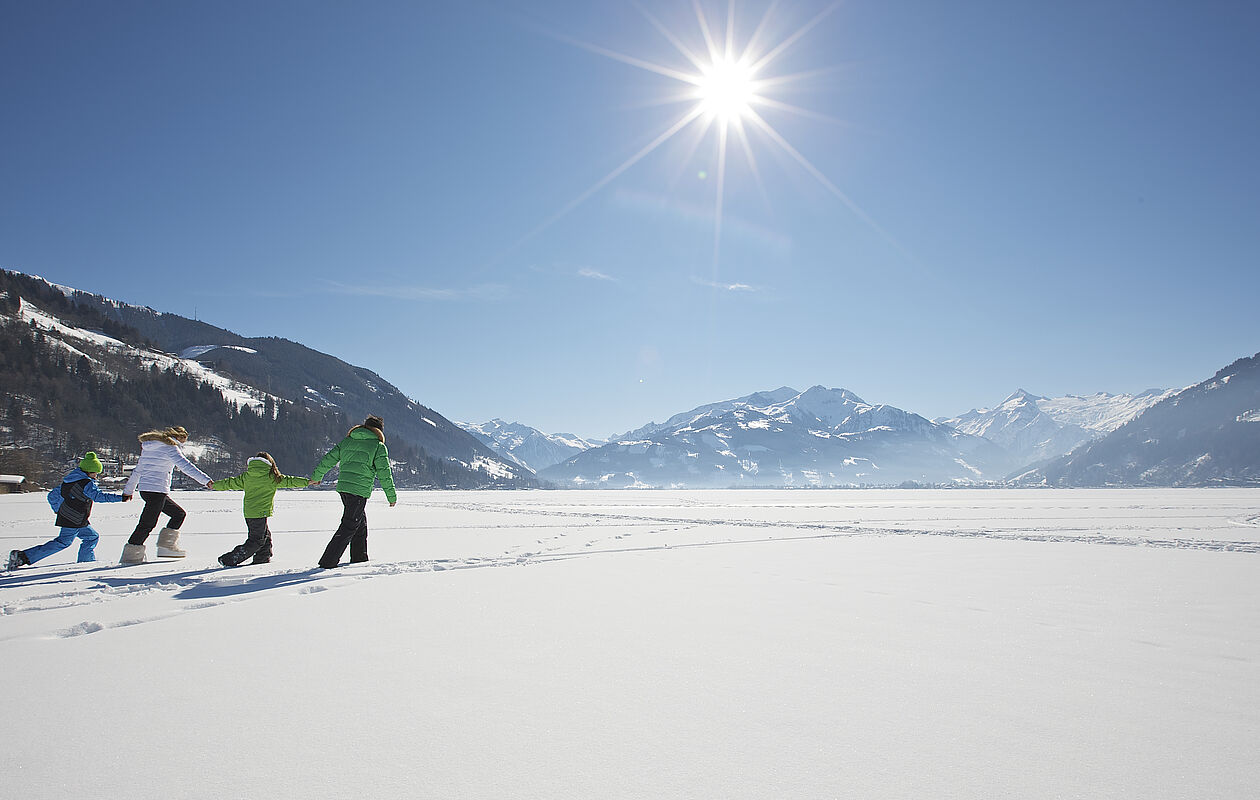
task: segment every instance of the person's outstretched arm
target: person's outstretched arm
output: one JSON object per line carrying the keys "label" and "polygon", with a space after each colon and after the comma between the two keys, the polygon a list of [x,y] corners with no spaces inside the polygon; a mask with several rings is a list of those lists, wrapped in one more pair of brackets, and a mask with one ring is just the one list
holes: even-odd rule
{"label": "person's outstretched arm", "polygon": [[84,487],[84,493],[87,497],[95,502],[122,502],[130,499],[130,495],[112,493],[101,490],[95,480],[89,480]]}
{"label": "person's outstretched arm", "polygon": [[220,479],[212,482],[210,489],[217,491],[225,491],[229,490],[240,491],[244,491],[245,487],[245,472],[239,475],[224,479]]}
{"label": "person's outstretched arm", "polygon": [[203,486],[209,486],[212,482],[211,478],[194,465],[182,452],[179,447],[174,447],[175,454],[174,459],[175,465],[185,474]]}
{"label": "person's outstretched arm", "polygon": [[341,453],[341,443],[339,442],[322,458],[312,473],[311,480],[318,483],[328,471],[336,464],[340,461]]}

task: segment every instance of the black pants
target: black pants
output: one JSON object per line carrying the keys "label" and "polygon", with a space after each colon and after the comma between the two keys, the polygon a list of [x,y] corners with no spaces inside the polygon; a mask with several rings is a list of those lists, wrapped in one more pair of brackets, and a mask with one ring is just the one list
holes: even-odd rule
{"label": "black pants", "polygon": [[160,514],[165,513],[170,517],[167,527],[178,530],[185,519],[186,514],[185,510],[173,501],[166,493],[145,491],[141,491],[140,494],[145,504],[138,523],[129,540],[129,544],[136,545],[144,545],[148,535],[156,526]]}
{"label": "black pants", "polygon": [[272,556],[272,540],[267,518],[245,518],[248,534],[245,542],[219,558],[221,562],[229,566],[236,566],[244,562],[252,556],[254,564],[268,563]]}
{"label": "black pants", "polygon": [[343,505],[343,515],[339,526],[332,537],[319,561],[319,566],[326,569],[336,567],[348,544],[350,548],[350,563],[364,562],[368,560],[367,545],[368,530],[365,509],[367,498],[344,492],[339,492]]}

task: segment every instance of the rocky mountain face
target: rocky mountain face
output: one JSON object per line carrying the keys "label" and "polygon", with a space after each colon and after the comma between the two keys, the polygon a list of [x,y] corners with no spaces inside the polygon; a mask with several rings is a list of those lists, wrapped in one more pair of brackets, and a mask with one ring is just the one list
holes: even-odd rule
{"label": "rocky mountain face", "polygon": [[906,484],[975,484],[1000,477],[1016,465],[1000,447],[981,437],[970,435],[891,406],[869,404],[850,391],[816,386],[803,393],[788,387],[707,405],[676,415],[663,423],[653,423],[577,455],[539,473],[544,479],[563,486],[650,487],[809,486],[892,486]]}
{"label": "rocky mountain face", "polygon": [[536,473],[594,447],[593,443],[572,434],[564,433],[549,434],[518,422],[509,423],[497,418],[483,423],[455,423],[466,431],[476,437],[502,457]]}
{"label": "rocky mountain face", "polygon": [[1056,486],[1178,486],[1260,484],[1260,354],[1234,362],[1207,380],[1160,401],[1135,418],[1098,440],[1044,466],[1017,476],[1016,483]]}

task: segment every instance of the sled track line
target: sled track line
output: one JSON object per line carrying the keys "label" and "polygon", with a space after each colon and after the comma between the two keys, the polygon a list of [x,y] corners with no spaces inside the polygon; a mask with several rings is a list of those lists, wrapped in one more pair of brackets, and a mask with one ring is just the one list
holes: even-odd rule
{"label": "sled track line", "polygon": [[[762,537],[746,540],[745,543],[800,540],[849,536],[920,536],[1060,543],[1107,544],[1126,546],[1230,552],[1260,552],[1260,542],[1237,540],[1223,540],[1182,537],[1125,536],[1090,532],[1092,528],[1065,528],[1069,533],[1039,532],[1008,532],[988,530],[937,530],[895,526],[891,527],[850,524],[672,517],[547,510],[512,507],[498,507],[493,510],[499,513],[535,514],[583,518],[597,518],[640,525],[648,524],[679,525],[689,527],[742,527],[817,531],[821,533],[794,537]],[[725,544],[731,540],[713,542],[672,545],[676,548]],[[1260,516],[1251,518],[1260,526]]]}

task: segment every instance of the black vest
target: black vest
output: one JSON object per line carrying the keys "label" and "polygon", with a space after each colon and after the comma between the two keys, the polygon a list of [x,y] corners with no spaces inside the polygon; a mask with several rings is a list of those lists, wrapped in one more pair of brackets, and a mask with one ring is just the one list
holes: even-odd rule
{"label": "black vest", "polygon": [[85,478],[77,481],[63,483],[59,489],[63,500],[62,504],[58,512],[55,524],[59,527],[76,529],[85,527],[89,524],[88,519],[94,502],[85,494],[85,488],[91,479]]}

